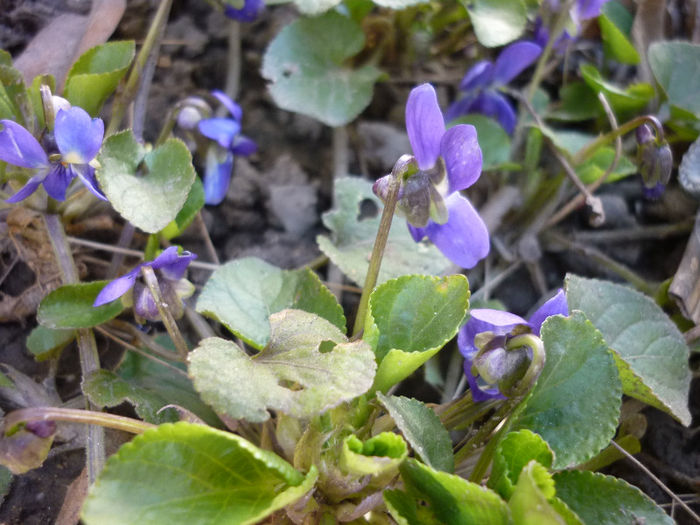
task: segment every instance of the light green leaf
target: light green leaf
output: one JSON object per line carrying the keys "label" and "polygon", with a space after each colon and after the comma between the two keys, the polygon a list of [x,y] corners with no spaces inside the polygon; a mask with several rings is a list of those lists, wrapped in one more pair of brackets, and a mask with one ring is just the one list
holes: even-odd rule
{"label": "light green leaf", "polygon": [[165,523],[205,523],[209,525],[250,524],[256,523],[276,510],[296,501],[313,487],[318,474],[314,467],[304,476],[275,454],[258,448],[237,435],[204,426],[181,422],[174,424],[165,424],[134,438],[109,459],[97,482],[91,487],[82,512],[82,519],[88,525],[121,525],[125,523],[137,523],[141,525],[161,525]]}
{"label": "light green leaf", "polygon": [[[615,156],[615,149],[608,147],[603,147],[596,150],[594,154],[586,161],[576,168],[576,173],[584,184],[590,184],[600,179],[610,166],[611,166]],[[638,171],[636,165],[625,156],[621,156],[615,169],[607,176],[606,183],[611,183],[622,179]]]}
{"label": "light green leaf", "polygon": [[700,99],[697,95],[696,87],[700,82],[700,45],[684,42],[675,41],[671,42],[665,41],[652,43],[649,47],[648,54],[649,63],[656,79],[666,93],[669,103],[695,114],[700,114]]}
{"label": "light green leaf", "polygon": [[35,131],[35,125],[31,102],[29,96],[22,74],[12,66],[10,59],[9,63],[0,64],[0,118],[12,120],[22,125],[30,131]]}
{"label": "light green leaf", "polygon": [[558,316],[549,317],[542,326],[541,336],[546,352],[546,363],[537,383],[523,411],[519,413],[514,422],[513,430],[525,428],[537,433],[548,443],[555,455],[553,467],[559,469],[577,465],[593,457],[608,444],[615,434],[621,405],[622,389],[612,354],[602,336],[581,312],[574,312],[568,319]]}
{"label": "light green leaf", "polygon": [[113,93],[121,79],[126,73],[134,57],[136,44],[132,41],[120,41],[116,42],[109,42],[92,48],[83,54],[72,66],[67,77],[63,96],[72,104],[84,108],[92,117],[97,116],[107,97]]}
{"label": "light green leaf", "polygon": [[[323,215],[324,225],[332,232],[331,236],[320,235],[316,238],[320,248],[342,271],[346,276],[360,286],[364,284],[370,256],[378,229],[383,203],[372,193],[372,183],[357,177],[348,177],[335,180],[335,199],[336,207]],[[415,243],[409,232],[404,220],[397,217],[393,220],[378,279],[378,284],[403,275],[413,274],[441,275],[448,272],[452,265],[435,246],[426,242]],[[379,211],[376,216],[360,219],[361,206],[363,202],[371,202]]]}
{"label": "light green leaf", "polygon": [[[123,217],[139,228],[149,233],[155,233],[166,227],[170,222],[176,218],[186,201],[195,178],[195,173],[190,152],[182,141],[172,138],[148,153],[145,147],[137,142],[131,131],[127,130],[108,137],[104,142],[98,158],[101,167],[96,170],[96,175],[102,189],[112,205]],[[141,162],[144,166],[139,170]]]}
{"label": "light green leaf", "polygon": [[495,47],[507,44],[518,38],[523,32],[527,23],[527,15],[524,3],[520,0],[480,0],[468,1],[462,0],[469,13],[476,37],[481,44],[486,47]]}
{"label": "light green leaf", "polygon": [[510,137],[501,125],[493,119],[479,114],[470,114],[454,121],[453,124],[468,124],[472,125],[476,128],[479,145],[482,151],[483,159],[482,170],[494,169],[510,160],[510,148],[511,146]]}
{"label": "light green leaf", "polygon": [[454,471],[454,459],[452,451],[452,444],[449,434],[434,411],[418,400],[399,396],[385,396],[378,392],[377,397],[388,412],[405,438],[424,463],[436,470],[442,470],[450,473]]}
{"label": "light green leaf", "polygon": [[203,184],[199,177],[195,177],[194,181],[190,189],[187,199],[182,208],[178,213],[174,220],[167,225],[161,232],[162,237],[169,240],[182,234],[192,222],[205,203],[205,198]]}
{"label": "light green leaf", "polygon": [[48,294],[41,302],[37,314],[37,321],[45,327],[53,329],[73,329],[93,327],[112,319],[119,315],[125,307],[119,299],[98,307],[92,307],[96,297],[108,281],[87,282],[62,286]]}
{"label": "light green leaf", "polygon": [[555,474],[554,478],[557,495],[587,524],[606,525],[628,525],[632,523],[644,523],[658,525],[673,525],[673,520],[650,499],[638,489],[617,478],[587,471],[566,471]]}
{"label": "light green leaf", "polygon": [[610,347],[615,351],[615,356],[622,382],[624,393],[667,412],[684,424],[689,425],[692,419],[687,407],[691,375],[688,365],[689,349],[677,327],[653,300],[638,292],[624,286],[608,282],[569,275],[566,280],[567,300],[570,308],[582,310],[601,333]]}
{"label": "light green leaf", "polygon": [[633,45],[629,40],[633,22],[633,16],[620,2],[613,0],[604,4],[601,9],[601,14],[598,18],[598,22],[601,30],[605,54],[624,64],[638,64],[640,60],[639,54]]}
{"label": "light green leaf", "polygon": [[299,310],[284,310],[270,316],[271,334],[269,344],[256,356],[250,357],[234,343],[218,338],[203,339],[197,349],[189,354],[189,372],[204,401],[231,418],[259,422],[269,419],[268,409],[274,409],[298,418],[310,417],[365,393],[372,384],[376,367],[372,351],[364,341],[348,342],[344,334],[335,326],[326,320],[313,314]]}
{"label": "light green leaf", "polygon": [[616,112],[627,113],[641,111],[655,95],[655,90],[651,85],[644,83],[630,84],[627,88],[623,89],[603,79],[599,71],[593,66],[588,64],[580,65],[580,71],[586,83],[597,93],[603,92],[613,108]]}
{"label": "light green leaf", "polygon": [[374,84],[382,72],[370,64],[354,70],[345,62],[363,49],[365,40],[364,34],[360,26],[350,19],[334,11],[315,18],[302,18],[285,27],[273,40],[266,51],[263,60],[262,75],[271,82],[269,89],[274,100],[280,108],[308,115],[330,126],[342,126],[353,120],[371,101]]}
{"label": "light green leaf", "polygon": [[63,348],[75,338],[75,330],[56,330],[40,325],[33,329],[26,341],[27,349],[33,354],[35,359],[40,362],[57,356]]}
{"label": "light green leaf", "polygon": [[390,432],[382,432],[363,442],[354,435],[349,435],[343,442],[340,460],[340,466],[346,472],[357,475],[388,476],[395,476],[398,470],[399,465],[404,461],[408,454],[406,443],[400,435]]}
{"label": "light green leaf", "polygon": [[197,311],[220,322],[247,343],[259,349],[266,345],[270,337],[269,315],[290,308],[314,313],[329,321],[339,329],[345,330],[345,319],[342,308],[333,295],[321,282],[317,275],[308,268],[297,270],[283,270],[254,257],[248,257],[227,263],[214,272],[205,285],[196,305]]}

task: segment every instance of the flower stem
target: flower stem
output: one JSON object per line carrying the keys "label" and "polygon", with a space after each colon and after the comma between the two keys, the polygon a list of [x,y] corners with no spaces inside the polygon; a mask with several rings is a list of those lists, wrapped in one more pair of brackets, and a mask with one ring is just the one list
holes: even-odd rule
{"label": "flower stem", "polygon": [[102,412],[86,410],[55,407],[32,407],[13,411],[4,418],[4,432],[7,432],[18,424],[36,421],[63,421],[67,422],[89,424],[91,428],[111,428],[137,434],[156,427],[156,425],[135,419]]}
{"label": "flower stem", "polygon": [[181,358],[186,359],[187,355],[189,351],[186,343],[168,307],[167,303],[163,301],[158,282],[153,269],[144,265],[141,269],[145,281],[154,299],[162,321],[176,348]]}

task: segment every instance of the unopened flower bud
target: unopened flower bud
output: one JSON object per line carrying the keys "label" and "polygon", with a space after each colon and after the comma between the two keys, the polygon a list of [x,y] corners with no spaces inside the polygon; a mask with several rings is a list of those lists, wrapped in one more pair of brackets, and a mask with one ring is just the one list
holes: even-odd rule
{"label": "unopened flower bud", "polygon": [[212,112],[211,108],[201,97],[188,97],[179,103],[180,109],[177,115],[177,124],[181,129],[189,131],[194,130],[202,119],[211,117]]}
{"label": "unopened flower bud", "polygon": [[658,140],[654,135],[650,125],[644,124],[636,128],[636,137],[638,145],[637,154],[637,162],[646,195],[652,198],[658,198],[663,191],[663,189],[669,182],[673,166],[673,156],[669,145],[666,140]]}
{"label": "unopened flower bud", "polygon": [[[9,435],[0,435],[0,464],[6,467],[14,474],[18,475],[41,466],[47,457],[53,441],[53,432],[43,437],[52,427],[41,424],[50,422],[39,422],[38,428],[36,423],[30,423]],[[29,430],[34,427],[34,431]],[[55,429],[55,423],[52,428]]]}
{"label": "unopened flower bud", "polygon": [[473,367],[478,375],[488,384],[498,386],[498,390],[503,393],[507,393],[523,376],[527,370],[531,359],[531,353],[527,347],[522,347],[509,350],[505,348],[508,337],[495,335],[489,331],[475,336],[475,345],[482,347],[473,359]]}

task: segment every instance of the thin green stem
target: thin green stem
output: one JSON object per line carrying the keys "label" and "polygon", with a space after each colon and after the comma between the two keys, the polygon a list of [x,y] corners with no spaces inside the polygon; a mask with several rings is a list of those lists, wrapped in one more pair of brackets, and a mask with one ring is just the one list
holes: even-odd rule
{"label": "thin green stem", "polygon": [[181,358],[186,359],[187,355],[189,351],[186,343],[169,309],[167,304],[163,301],[158,282],[153,269],[144,265],[141,269],[145,281],[153,297],[162,321],[178,352]]}
{"label": "thin green stem", "polygon": [[32,407],[14,411],[6,415],[4,419],[4,431],[7,432],[19,424],[37,421],[61,421],[87,424],[96,428],[110,428],[135,434],[139,434],[156,426],[156,425],[132,418],[96,411],[55,407]]}

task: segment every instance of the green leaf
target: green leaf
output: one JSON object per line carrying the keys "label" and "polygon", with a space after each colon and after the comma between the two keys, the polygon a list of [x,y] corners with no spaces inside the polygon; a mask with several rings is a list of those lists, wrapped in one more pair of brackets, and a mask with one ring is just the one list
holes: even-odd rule
{"label": "green leaf", "polygon": [[187,199],[182,208],[178,213],[174,220],[167,225],[161,232],[161,236],[165,239],[169,240],[182,234],[191,223],[205,204],[205,198],[203,184],[200,178],[196,177],[190,189]]}
{"label": "green leaf", "polygon": [[317,275],[308,268],[296,270],[283,270],[254,257],[249,257],[227,263],[214,272],[205,285],[196,305],[197,311],[224,324],[228,329],[253,347],[260,349],[268,343],[270,336],[270,327],[269,316],[288,308],[298,309],[317,314],[330,322],[341,330],[345,330],[345,319],[342,308],[333,295],[321,282]]}
{"label": "green leaf", "polygon": [[604,80],[598,70],[592,65],[584,64],[580,66],[580,71],[586,83],[597,93],[603,92],[613,108],[616,112],[627,113],[642,111],[643,109],[655,95],[655,90],[651,85],[644,83],[631,84],[625,90]]}
{"label": "green leaf", "polygon": [[452,444],[449,434],[434,411],[418,400],[399,396],[388,396],[378,393],[377,397],[388,412],[405,438],[424,463],[436,470],[442,470],[450,473],[454,471],[454,459],[452,451]]}
{"label": "green leaf", "polygon": [[614,0],[604,4],[601,9],[601,14],[598,18],[598,22],[601,30],[605,54],[621,63],[634,65],[640,63],[640,58],[634,46],[629,40],[633,22],[633,15],[619,2]]}
{"label": "green leaf", "polygon": [[522,430],[515,432],[509,432],[499,443],[494,455],[492,471],[487,486],[500,494],[507,501],[513,493],[522,469],[532,460],[546,467],[551,467],[554,457],[551,449],[541,436],[528,430]]}
{"label": "green leaf", "polygon": [[[409,496],[413,499],[413,503],[404,496],[394,497],[389,493],[390,510],[397,521],[402,518],[408,523],[439,523],[447,525],[503,525],[511,523],[510,513],[505,502],[494,492],[457,476],[437,471],[412,459],[408,459],[400,466],[400,472]],[[394,515],[395,511],[404,509],[410,512],[409,516]],[[418,505],[420,501],[424,501],[427,505]],[[421,512],[425,513],[425,517],[419,516]]]}
{"label": "green leaf", "polygon": [[126,73],[135,55],[135,43],[131,41],[121,41],[117,42],[109,42],[92,48],[83,54],[72,66],[67,77],[63,96],[72,104],[84,108],[92,117],[97,116],[107,97],[113,93],[119,82]]}
{"label": "green leaf", "polygon": [[34,356],[35,360],[40,362],[57,356],[63,348],[75,338],[75,330],[56,330],[40,325],[33,329],[26,341],[27,348]]}
{"label": "green leaf", "polygon": [[453,124],[468,124],[472,125],[476,128],[479,145],[482,151],[483,159],[482,170],[494,169],[503,164],[507,163],[510,158],[510,148],[511,146],[510,137],[501,125],[493,119],[479,114],[472,114],[460,118],[454,121]]}
{"label": "green leaf", "polygon": [[651,298],[624,286],[608,282],[569,275],[566,280],[567,300],[570,308],[582,310],[601,333],[608,344],[614,351],[622,382],[624,393],[667,412],[685,425],[690,425],[691,417],[687,407],[691,375],[688,365],[689,349],[676,325]]}
{"label": "green leaf", "polygon": [[657,525],[673,525],[674,521],[650,499],[638,489],[617,478],[587,471],[567,471],[555,474],[554,477],[557,494],[573,511],[577,513],[586,524],[607,525],[628,525],[632,523],[645,523]]}
{"label": "green leaf", "polygon": [[524,3],[520,0],[480,0],[468,1],[462,0],[469,13],[476,37],[481,44],[486,47],[495,47],[507,44],[518,38],[523,32],[527,23],[527,14]]}
{"label": "green leaf", "polygon": [[314,467],[304,476],[275,454],[258,448],[237,435],[203,426],[181,422],[174,424],[165,424],[136,437],[109,459],[97,482],[91,487],[82,512],[82,519],[88,525],[106,525],[130,523],[161,525],[165,523],[205,523],[209,525],[240,524],[254,524],[275,511],[297,500],[312,488],[318,475]]}
{"label": "green leaf", "polygon": [[525,428],[537,433],[548,443],[555,455],[553,467],[559,469],[577,465],[593,457],[608,444],[615,434],[621,404],[622,388],[612,354],[602,336],[581,312],[574,312],[568,319],[558,316],[549,317],[542,326],[541,335],[546,351],[546,363],[537,383],[524,409],[517,416],[513,426],[514,430]]}
{"label": "green leaf", "polygon": [[363,442],[354,435],[349,435],[343,442],[340,460],[340,465],[343,470],[351,474],[376,476],[381,475],[390,475],[395,476],[399,466],[408,455],[408,449],[405,442],[400,435],[389,432],[382,432]]}
{"label": "green leaf", "polygon": [[82,389],[92,402],[99,406],[114,407],[124,402],[128,402],[133,405],[138,416],[145,421],[157,424],[168,422],[174,422],[179,419],[176,410],[169,408],[159,413],[159,410],[172,402],[155,393],[131,384],[123,379],[113,372],[100,369],[85,378],[82,384]]}
{"label": "green leaf", "polygon": [[13,476],[10,470],[3,466],[0,466],[0,505],[2,504],[5,498],[9,492],[13,480]]}
{"label": "green leaf", "polygon": [[371,387],[376,367],[371,349],[362,339],[351,343],[338,328],[326,320],[313,314],[299,310],[284,310],[270,316],[271,334],[269,344],[256,356],[250,357],[234,343],[218,338],[206,338],[189,356],[189,372],[203,400],[219,411],[235,419],[243,418],[254,423],[269,419],[268,409],[274,409],[298,418],[310,417],[365,393]]}
{"label": "green leaf", "polygon": [[124,310],[124,306],[119,299],[98,307],[92,307],[96,297],[108,281],[87,282],[62,286],[48,294],[41,302],[37,314],[37,321],[45,327],[53,329],[69,329],[88,328],[99,325],[116,317]]}
{"label": "green leaf", "polygon": [[407,377],[437,352],[451,339],[455,336],[466,314],[470,292],[467,280],[463,275],[455,275],[442,278],[416,275],[408,275],[386,282],[375,289],[370,296],[363,339],[372,346],[379,366],[373,389],[385,392],[388,388]]}
{"label": "green leaf", "polygon": [[648,55],[649,64],[656,79],[666,93],[669,103],[695,114],[700,114],[700,99],[697,95],[696,87],[700,81],[700,45],[684,42],[667,42],[655,42],[649,46]]}
{"label": "green leaf", "polygon": [[[131,131],[127,130],[113,135],[107,138],[98,157],[101,167],[96,170],[96,175],[102,189],[112,205],[125,219],[146,232],[155,233],[166,227],[170,222],[176,218],[186,201],[195,178],[191,155],[184,143],[178,139],[170,138],[152,151],[147,152],[146,148],[137,142]],[[144,174],[139,174],[139,166],[142,162]]]}
{"label": "green leaf", "polygon": [[[615,156],[615,150],[610,147],[602,147],[597,150],[588,160],[576,168],[576,173],[584,184],[589,184],[600,179],[610,166],[611,166]],[[621,156],[615,169],[608,176],[605,183],[611,183],[622,179],[638,171],[636,165],[625,156]]]}
{"label": "green leaf", "polygon": [[30,131],[36,130],[33,118],[32,108],[28,93],[23,76],[20,72],[9,64],[4,64],[0,66],[0,118],[12,120],[22,125]]}
{"label": "green leaf", "polygon": [[334,11],[315,18],[302,18],[285,27],[273,40],[266,51],[263,60],[262,75],[271,82],[269,89],[274,100],[280,108],[308,115],[330,126],[341,126],[350,122],[370,103],[374,84],[382,72],[370,64],[354,70],[346,61],[364,48],[365,38],[361,27],[350,19]]}
{"label": "green leaf", "polygon": [[[348,177],[335,180],[335,208],[323,215],[324,225],[332,232],[332,236],[318,235],[317,241],[320,248],[342,271],[346,276],[360,286],[363,286],[369,263],[369,259],[378,230],[383,203],[372,193],[372,183],[357,177]],[[378,284],[406,274],[417,274],[440,275],[448,272],[452,265],[435,246],[426,242],[415,243],[409,232],[404,220],[396,217],[392,224],[378,279]],[[371,202],[380,211],[375,217],[360,218],[361,206],[363,202]]]}
{"label": "green leaf", "polygon": [[45,116],[44,117],[43,103],[40,90],[42,85],[47,85],[53,94],[55,91],[55,78],[51,75],[37,75],[32,81],[31,85],[28,87],[27,92],[32,108],[34,114],[37,120],[37,128],[42,129],[46,127]]}
{"label": "green leaf", "polygon": [[594,91],[584,82],[572,82],[560,87],[559,96],[561,101],[557,109],[548,113],[547,117],[551,119],[574,122],[596,118],[601,114],[601,105]]}

